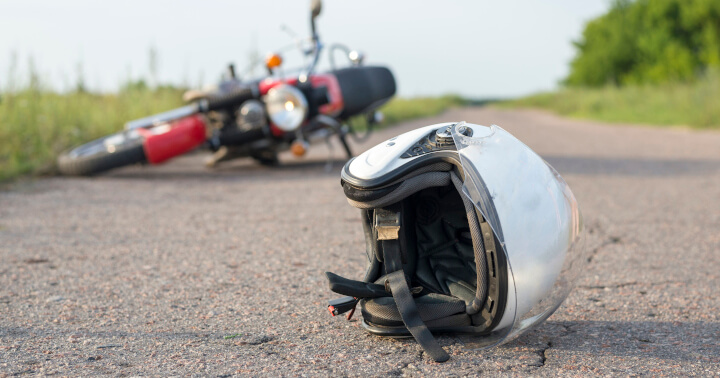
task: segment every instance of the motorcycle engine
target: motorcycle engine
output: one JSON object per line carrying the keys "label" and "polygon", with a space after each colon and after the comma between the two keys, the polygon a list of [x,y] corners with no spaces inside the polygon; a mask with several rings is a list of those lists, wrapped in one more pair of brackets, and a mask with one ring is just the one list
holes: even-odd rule
{"label": "motorcycle engine", "polygon": [[249,100],[244,102],[242,106],[238,110],[236,114],[236,124],[239,130],[243,131],[247,131],[264,127],[267,124],[265,112],[263,103],[257,100]]}

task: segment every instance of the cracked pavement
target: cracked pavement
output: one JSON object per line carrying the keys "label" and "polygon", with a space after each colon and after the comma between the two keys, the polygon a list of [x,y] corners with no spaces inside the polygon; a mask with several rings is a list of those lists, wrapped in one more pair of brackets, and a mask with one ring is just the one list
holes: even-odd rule
{"label": "cracked pavement", "polygon": [[364,266],[364,247],[358,212],[347,204],[338,180],[342,157],[339,146],[332,149],[338,161],[328,170],[326,165],[327,149],[319,145],[302,161],[283,155],[284,166],[270,170],[247,161],[230,162],[214,170],[203,169],[201,152],[155,167],[130,167],[92,178],[52,177],[20,181],[0,189],[0,376],[31,374],[84,375],[199,375],[204,376],[311,375],[389,376],[566,375],[720,375],[720,252],[720,132],[614,125],[565,119],[534,110],[512,111],[488,107],[456,109],[437,117],[407,122],[375,134],[368,142],[354,148],[357,152],[405,131],[432,123],[463,120],[484,125],[498,124],[521,139],[554,166],[570,184],[584,213],[588,264],[570,298],[545,323],[512,342],[490,350],[478,350],[471,336],[443,336],[438,339],[452,357],[445,365],[429,361],[413,339],[383,339],[363,332],[356,317],[352,322],[327,315],[326,300],[335,296],[328,289],[322,273],[329,270],[348,277],[361,277]]}

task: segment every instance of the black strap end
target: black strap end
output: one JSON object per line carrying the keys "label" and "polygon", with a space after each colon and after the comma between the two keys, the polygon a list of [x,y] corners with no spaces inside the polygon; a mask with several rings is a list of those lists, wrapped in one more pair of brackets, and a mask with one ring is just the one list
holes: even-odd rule
{"label": "black strap end", "polygon": [[326,276],[329,282],[329,286],[330,290],[336,293],[357,298],[374,298],[386,296],[390,296],[390,294],[386,292],[384,286],[372,283],[347,279],[331,272],[326,272]]}

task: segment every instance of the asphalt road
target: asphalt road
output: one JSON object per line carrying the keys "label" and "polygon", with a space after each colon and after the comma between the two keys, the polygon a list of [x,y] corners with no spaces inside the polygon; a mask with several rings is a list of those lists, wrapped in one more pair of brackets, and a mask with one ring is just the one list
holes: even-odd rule
{"label": "asphalt road", "polygon": [[271,170],[246,161],[232,162],[212,171],[202,167],[203,154],[186,156],[160,167],[131,167],[93,178],[46,178],[19,182],[0,190],[0,376],[27,374],[91,375],[312,375],[611,375],[720,375],[720,133],[608,125],[559,118],[542,112],[470,108],[451,111],[439,117],[406,123],[378,133],[357,151],[413,128],[443,121],[463,120],[480,124],[499,124],[532,147],[562,174],[575,193],[585,217],[589,263],[578,284],[563,306],[544,324],[515,341],[490,350],[475,350],[472,337],[440,337],[452,360],[442,365],[429,361],[413,339],[383,339],[366,334],[357,322],[328,316],[325,300],[332,298],[322,273],[328,270],[359,279],[364,268],[364,249],[358,211],[347,204],[339,183],[342,150],[334,148],[338,161],[328,170],[324,146],[302,161],[284,155],[285,166]]}

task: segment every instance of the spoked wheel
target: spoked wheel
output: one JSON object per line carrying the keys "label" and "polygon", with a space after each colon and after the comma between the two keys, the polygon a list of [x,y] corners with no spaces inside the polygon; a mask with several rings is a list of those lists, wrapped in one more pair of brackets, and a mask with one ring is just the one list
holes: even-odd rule
{"label": "spoked wheel", "polygon": [[144,138],[135,131],[125,131],[103,137],[65,152],[58,157],[58,167],[61,173],[67,175],[92,175],[112,169],[146,161],[143,145]]}

